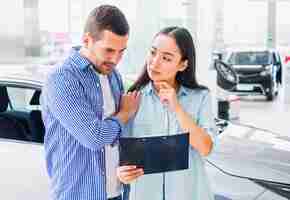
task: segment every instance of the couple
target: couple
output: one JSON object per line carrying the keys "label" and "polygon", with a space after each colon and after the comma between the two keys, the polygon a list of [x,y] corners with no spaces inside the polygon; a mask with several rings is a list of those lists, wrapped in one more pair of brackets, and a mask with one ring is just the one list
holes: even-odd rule
{"label": "couple", "polygon": [[[153,200],[161,199],[164,180],[162,174],[143,175],[143,170],[132,166],[119,166],[118,138],[124,136],[137,136],[152,133],[158,134],[163,133],[173,134],[183,132],[190,132],[189,169],[175,172],[166,173],[165,200],[212,200],[213,196],[210,190],[202,157],[208,155],[213,147],[213,142],[215,133],[209,90],[197,84],[195,76],[195,50],[192,38],[189,32],[185,28],[171,27],[165,28],[155,35],[143,71],[128,93],[124,93],[121,77],[115,68],[126,49],[129,33],[129,25],[124,15],[118,8],[108,5],[102,5],[94,9],[90,14],[86,22],[84,30],[81,49],[72,51],[69,57],[50,74],[43,90],[42,99],[42,110],[46,133],[44,143],[47,171],[51,181],[51,192],[53,200],[119,200],[124,199],[141,200],[147,197]],[[128,183],[132,188],[128,194]]]}

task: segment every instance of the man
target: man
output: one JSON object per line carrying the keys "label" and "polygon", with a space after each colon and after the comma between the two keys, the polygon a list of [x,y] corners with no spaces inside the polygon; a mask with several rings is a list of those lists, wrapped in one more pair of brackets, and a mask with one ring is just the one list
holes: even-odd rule
{"label": "man", "polygon": [[[83,37],[83,45],[79,51],[73,50],[69,57],[49,76],[43,91],[43,118],[46,130],[44,145],[48,175],[51,179],[51,192],[54,200],[121,200],[121,187],[116,175],[116,170],[119,161],[117,141],[124,125],[135,113],[139,104],[139,94],[134,92],[123,96],[123,87],[120,77],[115,68],[126,48],[129,31],[129,25],[123,13],[117,7],[106,5],[95,8],[90,14],[85,25]],[[137,171],[136,176],[141,173]]]}

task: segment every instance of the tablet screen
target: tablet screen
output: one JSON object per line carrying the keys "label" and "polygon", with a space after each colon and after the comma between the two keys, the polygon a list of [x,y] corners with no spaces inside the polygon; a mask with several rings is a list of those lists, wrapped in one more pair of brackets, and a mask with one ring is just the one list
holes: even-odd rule
{"label": "tablet screen", "polygon": [[120,165],[135,165],[139,168],[143,168],[145,174],[157,173],[171,171],[179,170],[188,169],[189,143],[189,134],[178,134],[174,135],[166,136],[146,137],[132,138],[120,138],[119,142],[120,144]]}

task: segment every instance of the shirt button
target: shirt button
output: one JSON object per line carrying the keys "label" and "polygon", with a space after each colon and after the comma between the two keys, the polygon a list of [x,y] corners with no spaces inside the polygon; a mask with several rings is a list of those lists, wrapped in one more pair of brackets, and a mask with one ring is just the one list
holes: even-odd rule
{"label": "shirt button", "polygon": [[104,148],[103,149],[102,147],[101,152],[104,153]]}
{"label": "shirt button", "polygon": [[105,171],[102,171],[102,175],[105,176]]}

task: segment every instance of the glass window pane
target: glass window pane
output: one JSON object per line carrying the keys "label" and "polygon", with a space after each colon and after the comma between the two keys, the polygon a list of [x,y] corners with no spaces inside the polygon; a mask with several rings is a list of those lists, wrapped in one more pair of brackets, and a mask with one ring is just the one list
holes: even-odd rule
{"label": "glass window pane", "polygon": [[8,94],[11,104],[13,110],[19,111],[23,111],[32,110],[32,106],[30,105],[30,101],[35,91],[35,90],[23,88],[11,87],[7,87]]}

